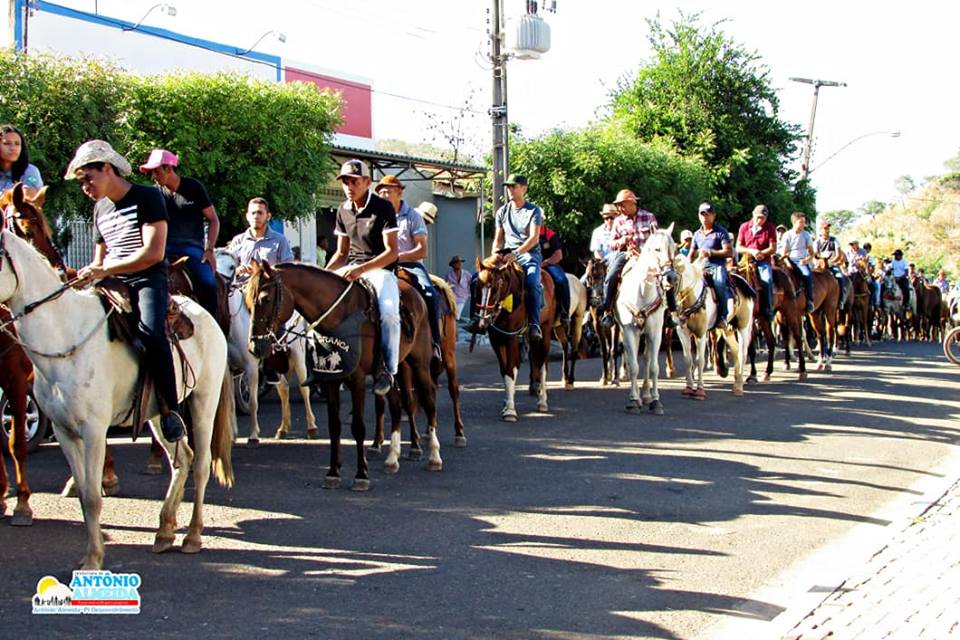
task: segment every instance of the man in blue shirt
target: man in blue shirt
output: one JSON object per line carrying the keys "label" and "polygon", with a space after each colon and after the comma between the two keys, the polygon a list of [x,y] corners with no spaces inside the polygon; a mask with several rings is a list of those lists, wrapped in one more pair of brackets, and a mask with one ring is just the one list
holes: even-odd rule
{"label": "man in blue shirt", "polygon": [[691,259],[706,258],[705,271],[711,274],[718,307],[715,328],[723,329],[727,327],[728,321],[733,312],[733,302],[728,293],[728,278],[726,266],[727,259],[733,256],[729,232],[722,225],[715,224],[716,214],[709,202],[705,202],[700,205],[698,213],[702,226],[694,233],[692,245]]}

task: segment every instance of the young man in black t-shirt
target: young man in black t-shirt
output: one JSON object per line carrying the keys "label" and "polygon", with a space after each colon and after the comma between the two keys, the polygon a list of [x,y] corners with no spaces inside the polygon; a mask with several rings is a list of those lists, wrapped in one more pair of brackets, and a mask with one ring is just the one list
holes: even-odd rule
{"label": "young man in black t-shirt", "polygon": [[[172,262],[182,257],[187,257],[186,267],[192,277],[198,301],[210,314],[216,317],[217,299],[216,267],[214,251],[219,232],[220,224],[216,211],[204,186],[193,178],[178,175],[175,169],[178,165],[178,157],[166,149],[153,149],[147,161],[139,167],[141,173],[150,175],[162,193],[169,218],[166,246],[166,258]],[[204,222],[210,225],[205,234]]]}
{"label": "young man in black t-shirt", "polygon": [[373,391],[378,395],[385,395],[391,387],[398,368],[400,334],[399,291],[395,273],[398,257],[398,226],[393,206],[369,190],[372,180],[367,166],[361,160],[350,160],[342,165],[338,178],[341,182],[346,198],[337,211],[336,226],[337,248],[326,269],[337,271],[350,282],[362,277],[375,289],[380,314],[381,333],[385,370],[377,375]]}
{"label": "young man in black t-shirt", "polygon": [[138,333],[147,351],[146,362],[155,385],[164,438],[171,442],[181,439],[185,433],[184,423],[176,411],[178,397],[172,354],[165,330],[167,296],[167,265],[164,255],[167,230],[167,215],[162,197],[157,189],[129,183],[123,176],[131,174],[130,164],[105,141],[91,140],[79,146],[64,178],[77,179],[84,193],[96,202],[94,213],[96,244],[93,261],[78,272],[78,276],[91,280],[111,276],[120,277],[130,288],[133,302],[139,309]]}

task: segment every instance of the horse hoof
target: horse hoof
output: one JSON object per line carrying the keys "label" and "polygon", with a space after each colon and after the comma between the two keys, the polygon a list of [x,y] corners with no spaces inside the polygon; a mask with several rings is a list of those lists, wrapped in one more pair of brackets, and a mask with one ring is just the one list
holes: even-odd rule
{"label": "horse hoof", "polygon": [[538,386],[534,385],[530,385],[528,388],[528,395],[533,396],[534,396],[538,395],[539,391],[539,390]]}
{"label": "horse hoof", "polygon": [[758,382],[758,378],[753,375],[751,375],[747,377],[746,382],[750,384],[754,384]]}
{"label": "horse hoof", "polygon": [[658,400],[656,400],[650,403],[650,410],[654,415],[659,416],[664,415],[664,409],[663,404]]}
{"label": "horse hoof", "polygon": [[739,388],[735,388],[731,391],[735,397],[741,397],[745,394],[744,393],[743,389]]}
{"label": "horse hoof", "polygon": [[694,394],[693,398],[697,400],[702,401],[706,399],[706,394],[704,390],[702,389],[697,389]]}
{"label": "horse hoof", "polygon": [[260,440],[257,438],[248,438],[246,445],[247,448],[258,448],[260,444]]}
{"label": "horse hoof", "polygon": [[512,423],[516,423],[518,420],[518,414],[514,411],[504,411],[501,415],[502,420],[506,422]]}
{"label": "horse hoof", "polygon": [[119,495],[120,491],[120,484],[118,478],[115,477],[111,480],[104,480],[102,484],[102,489],[103,495],[108,497],[113,496]]}
{"label": "horse hoof", "polygon": [[806,372],[800,372],[798,376],[798,380],[802,382],[807,380],[808,377]]}
{"label": "horse hoof", "polygon": [[[283,440],[289,438],[289,431],[283,430],[278,429],[275,434],[274,439],[279,440]],[[249,440],[248,443],[249,445]]]}
{"label": "horse hoof", "polygon": [[350,489],[355,492],[365,492],[369,491],[370,487],[370,480],[366,479],[356,478]]}
{"label": "horse hoof", "polygon": [[188,537],[185,537],[181,547],[181,553],[188,554],[194,554],[199,553],[202,549],[202,543],[200,539],[192,539]]}
{"label": "horse hoof", "polygon": [[32,526],[33,522],[32,512],[21,512],[19,513],[15,511],[12,515],[10,522],[10,526]]}
{"label": "horse hoof", "polygon": [[152,549],[152,552],[157,554],[166,552],[172,549],[174,545],[175,539],[173,536],[167,537],[161,537],[158,535],[155,539]]}
{"label": "horse hoof", "polygon": [[567,390],[573,390],[575,387],[573,382],[568,382],[564,384],[564,389]]}
{"label": "horse hoof", "polygon": [[408,450],[407,459],[411,461],[418,461],[422,459],[422,449],[416,449],[412,448]]}
{"label": "horse hoof", "polygon": [[538,412],[544,413],[549,411],[549,408],[547,403],[538,403],[537,408]]}
{"label": "horse hoof", "polygon": [[832,371],[832,365],[828,363],[823,365],[823,371],[828,372]]}
{"label": "horse hoof", "polygon": [[385,461],[383,468],[384,473],[391,474],[395,474],[399,471],[400,467],[399,463],[386,463]]}
{"label": "horse hoof", "polygon": [[466,448],[467,444],[467,440],[466,440],[465,436],[456,436],[454,442],[454,448]]}
{"label": "horse hoof", "polygon": [[78,497],[79,495],[75,480],[74,480],[72,476],[67,480],[61,492],[61,497],[67,498],[70,497]]}
{"label": "horse hoof", "polygon": [[378,444],[377,446],[372,445],[366,448],[366,456],[371,459],[377,459],[381,457],[381,448]]}
{"label": "horse hoof", "polygon": [[429,461],[426,467],[426,470],[432,472],[441,472],[443,468],[442,461]]}
{"label": "horse hoof", "polygon": [[323,487],[325,489],[336,489],[340,488],[341,484],[341,478],[333,476],[327,476],[324,478]]}
{"label": "horse hoof", "polygon": [[695,395],[695,391],[692,387],[688,386],[686,386],[681,393],[683,394],[681,395],[688,397],[692,397]]}
{"label": "horse hoof", "polygon": [[772,379],[771,378],[770,374],[765,374],[763,377],[762,382],[766,383],[770,381]]}
{"label": "horse hoof", "polygon": [[318,429],[315,428],[311,429],[307,429],[306,436],[308,440],[315,440],[320,438],[319,434]]}
{"label": "horse hoof", "polygon": [[162,475],[164,472],[164,466],[161,462],[157,461],[149,461],[145,468],[146,475]]}
{"label": "horse hoof", "polygon": [[628,413],[636,414],[640,412],[641,406],[640,402],[636,400],[629,400],[627,403],[625,408]]}

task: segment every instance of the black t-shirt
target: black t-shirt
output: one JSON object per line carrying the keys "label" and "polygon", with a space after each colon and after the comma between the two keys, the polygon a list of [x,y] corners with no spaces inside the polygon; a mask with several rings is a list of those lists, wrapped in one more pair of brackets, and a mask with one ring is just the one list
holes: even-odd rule
{"label": "black t-shirt", "polygon": [[185,244],[200,247],[204,247],[204,224],[205,218],[202,211],[212,204],[205,188],[199,181],[189,177],[181,177],[179,185],[175,192],[163,187],[160,190],[163,195],[169,219],[167,239],[167,244]]}
{"label": "black t-shirt", "polygon": [[[346,236],[351,240],[347,260],[350,265],[369,261],[385,251],[383,236],[384,231],[399,231],[394,208],[390,202],[368,191],[369,198],[365,207],[357,213],[352,202],[348,200],[342,203],[338,209],[335,232],[339,236]],[[393,271],[396,267],[396,262],[384,268]]]}
{"label": "black t-shirt", "polygon": [[541,254],[544,259],[548,258],[554,254],[558,249],[562,249],[562,243],[558,234],[545,226],[540,226],[539,243]]}
{"label": "black t-shirt", "polygon": [[[106,244],[106,263],[127,258],[143,247],[142,225],[168,220],[163,198],[158,188],[132,184],[126,195],[115,203],[107,198],[100,199],[94,206],[94,224],[96,231],[96,242]],[[166,272],[167,264],[165,260],[135,274],[125,274],[125,276],[148,275]]]}

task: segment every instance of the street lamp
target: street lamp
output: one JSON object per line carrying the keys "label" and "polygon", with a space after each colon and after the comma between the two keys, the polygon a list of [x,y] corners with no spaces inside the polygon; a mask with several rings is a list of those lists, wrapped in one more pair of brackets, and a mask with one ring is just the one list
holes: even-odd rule
{"label": "street lamp", "polygon": [[241,56],[249,53],[263,40],[268,36],[273,35],[280,43],[285,43],[287,38],[285,34],[275,30],[268,30],[258,37],[250,47],[242,51],[238,50],[236,55]]}
{"label": "street lamp", "polygon": [[173,17],[177,16],[177,9],[172,5],[164,3],[159,3],[150,7],[144,15],[131,27],[124,27],[122,31],[132,31],[138,29],[149,15],[156,9],[160,9],[161,12]]}
{"label": "street lamp", "polygon": [[830,160],[855,143],[865,138],[878,135],[887,135],[892,138],[896,138],[900,137],[901,133],[898,129],[897,131],[876,131],[863,134],[851,140],[831,154],[815,167],[811,168],[807,171],[807,175],[820,168]]}
{"label": "street lamp", "polygon": [[821,86],[842,87],[848,86],[845,82],[832,81],[806,78],[793,77],[788,80],[806,84],[810,84],[814,86],[814,92],[809,123],[807,133],[807,138],[802,160],[800,181],[806,180],[809,173],[809,164],[812,148],[814,124],[815,120],[818,98],[819,89]]}

